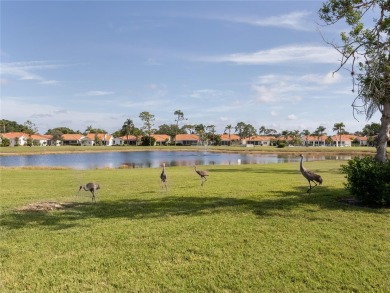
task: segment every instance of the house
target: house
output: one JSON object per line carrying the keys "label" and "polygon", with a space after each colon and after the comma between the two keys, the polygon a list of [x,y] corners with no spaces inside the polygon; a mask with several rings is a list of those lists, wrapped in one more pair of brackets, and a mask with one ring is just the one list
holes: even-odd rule
{"label": "house", "polygon": [[137,141],[139,140],[138,137],[137,137],[133,135],[126,135],[121,137],[122,140],[124,145],[137,145]]}
{"label": "house", "polygon": [[152,134],[151,137],[153,137],[155,140],[155,145],[166,145],[170,144],[171,140],[171,137],[169,135],[161,134]]}
{"label": "house", "polygon": [[326,141],[327,137],[326,135],[319,136],[309,135],[307,136],[303,136],[302,139],[302,143],[306,146],[324,146],[326,145]]}
{"label": "house", "polygon": [[33,145],[43,146],[47,146],[51,144],[50,143],[52,136],[50,139],[50,136],[37,134],[33,134],[29,137],[33,140]]}
{"label": "house", "polygon": [[62,142],[61,140],[54,140],[53,135],[48,135],[44,134],[46,135],[40,135],[41,137],[45,137],[47,140],[47,146],[61,146]]}
{"label": "house", "polygon": [[80,134],[64,134],[61,136],[63,143],[63,145],[81,145],[81,139],[84,138],[84,135]]}
{"label": "house", "polygon": [[229,134],[222,134],[220,135],[221,141],[221,145],[239,145],[240,143],[240,137],[238,135],[234,134],[230,134],[230,136],[229,138]]}
{"label": "house", "polygon": [[114,137],[113,140],[113,145],[124,145],[124,141],[122,137]]}
{"label": "house", "polygon": [[333,135],[332,138],[332,142],[333,140],[332,146],[336,146],[336,147],[340,146],[341,147],[348,147],[352,146],[352,141],[357,137],[354,135],[348,135],[342,134],[344,135]]}
{"label": "house", "polygon": [[246,144],[250,144],[256,146],[269,146],[271,145],[271,141],[275,139],[275,137],[273,136],[263,136],[259,135],[257,136],[252,136],[248,138],[245,139],[246,143]]}
{"label": "house", "polygon": [[2,138],[7,138],[10,142],[10,146],[22,146],[27,145],[27,141],[29,138],[30,137],[29,134],[21,132],[10,132],[6,133],[0,134],[0,141],[2,141]]}
{"label": "house", "polygon": [[86,146],[93,146],[97,144],[97,141],[99,141],[99,145],[100,144],[104,146],[109,146],[113,145],[113,136],[109,134],[99,133],[89,133],[81,139],[81,145]]}
{"label": "house", "polygon": [[199,136],[195,134],[179,134],[175,136],[175,140],[177,145],[189,146],[190,145],[198,145],[198,144],[200,141]]}
{"label": "house", "polygon": [[369,144],[368,145],[369,138],[365,136],[364,137],[360,137],[360,136],[356,138],[358,141],[360,146],[368,146]]}

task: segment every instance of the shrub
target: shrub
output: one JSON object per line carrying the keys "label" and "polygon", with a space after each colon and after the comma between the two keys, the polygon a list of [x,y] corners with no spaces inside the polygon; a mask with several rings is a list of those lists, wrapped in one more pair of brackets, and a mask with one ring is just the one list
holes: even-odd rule
{"label": "shrub", "polygon": [[346,174],[347,183],[345,183],[345,186],[354,197],[366,204],[390,205],[390,160],[384,163],[376,161],[373,157],[368,157],[360,158],[356,157],[353,159],[348,161],[348,165],[341,165],[341,172]]}
{"label": "shrub", "polygon": [[277,148],[282,148],[286,147],[287,143],[285,140],[280,140],[276,141],[276,144]]}
{"label": "shrub", "polygon": [[0,146],[2,147],[6,147],[10,146],[10,140],[7,138],[2,138],[1,140],[1,144]]}
{"label": "shrub", "polygon": [[154,137],[144,136],[141,138],[142,146],[151,146],[149,145],[153,146],[155,145],[156,139]]}

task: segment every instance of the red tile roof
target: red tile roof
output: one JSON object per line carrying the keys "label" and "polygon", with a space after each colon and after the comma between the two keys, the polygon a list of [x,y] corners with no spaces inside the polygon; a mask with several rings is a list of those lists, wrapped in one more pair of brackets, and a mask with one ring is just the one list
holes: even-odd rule
{"label": "red tile roof", "polygon": [[247,139],[250,141],[270,141],[276,138],[273,136],[263,136],[259,135],[261,136],[252,136]]}
{"label": "red tile roof", "polygon": [[64,134],[61,136],[63,140],[79,140],[84,136],[81,134]]}
{"label": "red tile roof", "polygon": [[176,141],[199,141],[199,136],[195,134],[180,134],[176,135]]}
{"label": "red tile roof", "polygon": [[95,140],[96,136],[101,140],[103,141],[106,140],[106,141],[111,139],[110,138],[113,136],[109,134],[97,133],[89,133],[85,136],[88,138],[92,140]]}
{"label": "red tile roof", "polygon": [[154,134],[150,136],[154,138],[155,138],[156,142],[164,142],[168,140],[170,140],[170,136],[169,135],[161,134]]}
{"label": "red tile roof", "polygon": [[[221,134],[220,136],[222,141],[229,141],[229,134]],[[230,138],[231,142],[233,140],[240,140],[240,137],[238,135],[234,134],[230,134]]]}
{"label": "red tile roof", "polygon": [[30,139],[37,140],[50,140],[51,138],[46,135],[34,134],[33,133],[30,137],[32,138]]}
{"label": "red tile roof", "polygon": [[[129,135],[128,137],[129,141],[136,141],[137,139],[137,137],[133,135]],[[126,135],[119,138],[123,139],[125,142],[127,140],[127,136]]]}
{"label": "red tile roof", "polygon": [[7,132],[9,133],[4,133],[0,134],[3,137],[9,139],[19,138],[23,136],[27,138],[29,138],[30,135],[26,133],[20,132]]}

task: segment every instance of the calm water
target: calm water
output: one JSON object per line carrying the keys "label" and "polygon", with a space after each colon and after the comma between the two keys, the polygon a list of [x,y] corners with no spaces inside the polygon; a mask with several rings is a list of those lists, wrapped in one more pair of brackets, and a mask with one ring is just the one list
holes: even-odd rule
{"label": "calm water", "polygon": [[[301,159],[295,155],[279,154],[248,154],[197,152],[154,151],[144,151],[140,152],[115,152],[71,154],[26,155],[24,156],[0,156],[0,166],[62,166],[77,169],[116,168],[122,165],[127,165],[132,168],[155,168],[159,167],[164,163],[168,166],[182,166],[203,165],[227,165],[250,164],[262,164],[292,162],[297,162]],[[321,155],[308,155],[304,161],[321,160],[347,160],[353,157],[344,155],[340,156],[334,155],[329,156]]]}

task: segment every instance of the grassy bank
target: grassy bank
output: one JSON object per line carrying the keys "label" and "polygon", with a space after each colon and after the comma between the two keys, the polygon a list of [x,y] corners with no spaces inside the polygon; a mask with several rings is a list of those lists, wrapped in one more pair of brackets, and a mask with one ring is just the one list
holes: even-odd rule
{"label": "grassy bank", "polygon": [[[160,190],[159,169],[72,170],[28,169],[1,169],[0,213],[1,227],[0,291],[7,292],[271,292],[386,292],[390,286],[390,249],[389,210],[350,206],[338,200],[349,196],[343,187],[344,177],[339,171],[340,161],[306,162],[306,167],[321,174],[325,185],[315,188],[311,195],[306,193],[307,183],[301,175],[297,163],[229,166],[207,166],[210,175],[203,188],[192,167],[168,167],[169,191]],[[85,190],[75,197],[79,185],[94,180],[98,181],[102,187],[96,204],[91,203],[91,196]],[[33,211],[38,202],[69,203],[49,212]]]}
{"label": "grassy bank", "polygon": [[[31,147],[19,146],[17,147],[0,147],[0,156],[3,155],[49,154],[62,153],[78,153],[101,152],[112,152],[153,151],[199,151],[220,152],[236,152],[259,153],[321,153],[344,154],[375,154],[377,150],[373,147],[290,147],[280,148],[263,146],[256,146],[251,148],[245,147],[212,146],[191,146],[187,147],[181,146],[156,146],[152,147],[134,146],[62,146],[56,147],[52,146],[46,147]],[[388,148],[388,152],[390,152],[390,148]]]}

